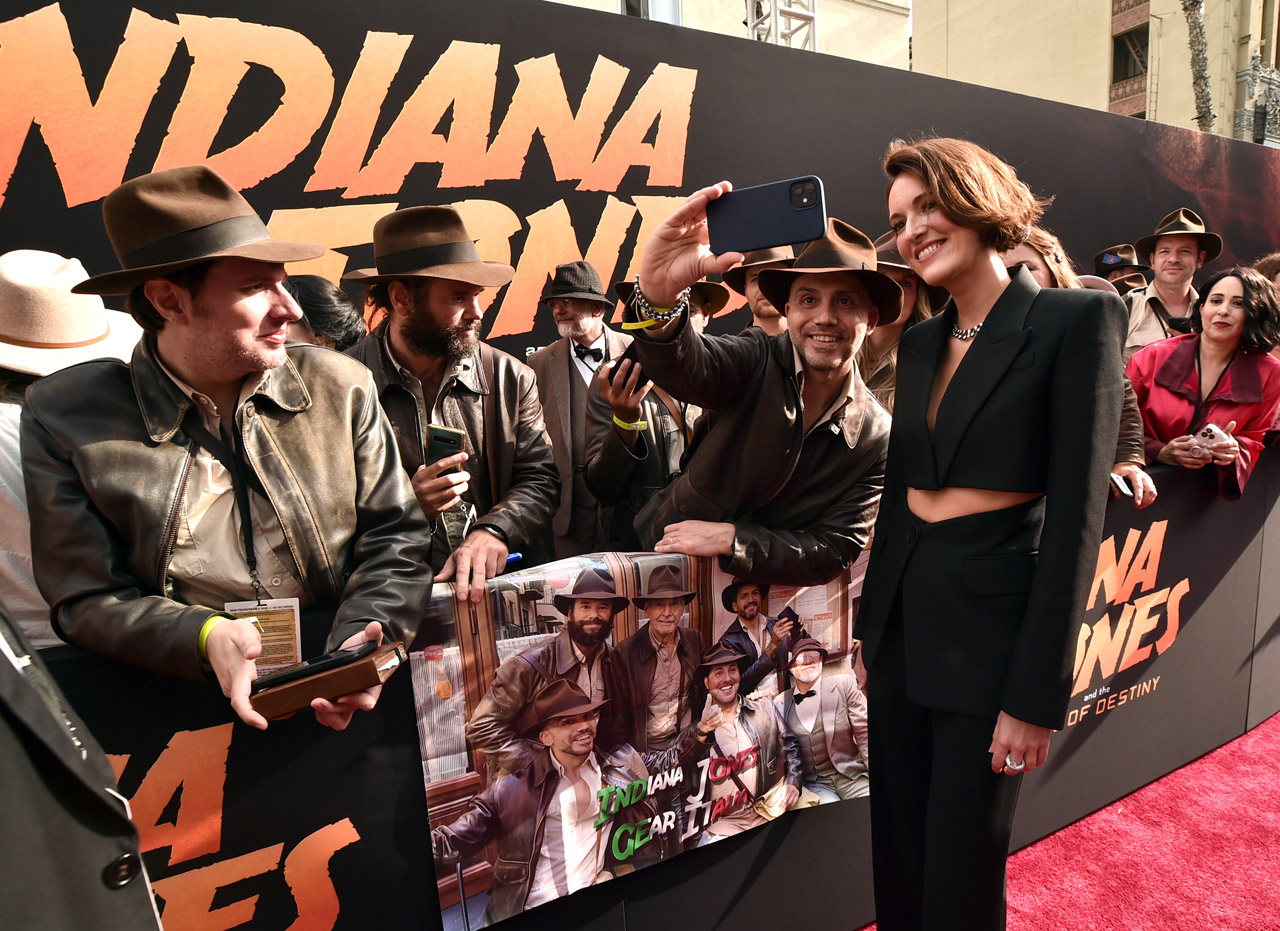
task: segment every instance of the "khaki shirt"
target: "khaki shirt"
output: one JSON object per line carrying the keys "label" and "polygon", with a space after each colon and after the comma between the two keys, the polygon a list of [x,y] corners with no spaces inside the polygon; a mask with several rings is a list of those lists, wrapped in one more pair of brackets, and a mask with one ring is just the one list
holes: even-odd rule
{"label": "khaki shirt", "polygon": [[[1156,287],[1153,281],[1147,288],[1133,291],[1124,298],[1129,307],[1129,325],[1124,347],[1123,358],[1126,365],[1133,354],[1148,344],[1173,336],[1180,335],[1179,331],[1170,331],[1161,316],[1170,316],[1157,294]],[[1190,292],[1192,305],[1198,299],[1197,293],[1193,287]]]}

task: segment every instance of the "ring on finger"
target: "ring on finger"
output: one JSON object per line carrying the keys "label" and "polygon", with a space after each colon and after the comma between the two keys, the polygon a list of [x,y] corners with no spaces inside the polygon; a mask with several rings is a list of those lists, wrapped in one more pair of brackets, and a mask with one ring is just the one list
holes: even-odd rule
{"label": "ring on finger", "polygon": [[1020,772],[1024,770],[1026,765],[1025,759],[1020,761],[1015,762],[1012,758],[1011,753],[1006,753],[1005,768],[1006,768],[1014,772]]}

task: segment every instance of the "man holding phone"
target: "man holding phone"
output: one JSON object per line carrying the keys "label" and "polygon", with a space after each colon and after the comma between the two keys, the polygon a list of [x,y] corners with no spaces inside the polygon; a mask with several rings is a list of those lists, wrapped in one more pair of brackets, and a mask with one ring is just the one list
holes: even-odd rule
{"label": "man holding phone", "polygon": [[721,569],[736,576],[797,585],[822,584],[846,569],[868,541],[883,486],[890,417],[870,395],[855,369],[854,354],[880,314],[896,320],[904,297],[896,282],[876,270],[876,251],[869,237],[840,220],[830,220],[824,236],[808,244],[790,268],[761,271],[759,284],[766,297],[787,315],[787,333],[772,337],[755,327],[733,337],[699,335],[689,324],[685,289],[708,273],[725,271],[744,257],[742,253],[711,254],[708,244],[707,204],[732,190],[727,181],[695,193],[657,228],[644,247],[636,289],[624,318],[644,325],[637,331],[641,366],[654,382],[674,395],[714,410],[714,421],[701,434],[682,474],[649,502],[636,521],[640,539],[657,551],[719,557]]}
{"label": "man holding phone", "polygon": [[[482,261],[459,213],[453,207],[426,206],[401,209],[381,218],[374,227],[375,268],[348,273],[344,278],[369,284],[375,301],[392,309],[376,330],[346,351],[372,371],[380,402],[394,429],[401,460],[422,510],[433,527],[430,563],[438,581],[455,581],[459,598],[481,599],[487,580],[503,573],[510,553],[521,552],[531,561],[559,501],[559,479],[545,430],[533,372],[524,363],[479,341],[483,291],[508,284],[515,273],[510,264]],[[434,460],[427,452],[431,426],[448,427],[463,450]],[[450,433],[437,430],[436,447],[449,439]]]}

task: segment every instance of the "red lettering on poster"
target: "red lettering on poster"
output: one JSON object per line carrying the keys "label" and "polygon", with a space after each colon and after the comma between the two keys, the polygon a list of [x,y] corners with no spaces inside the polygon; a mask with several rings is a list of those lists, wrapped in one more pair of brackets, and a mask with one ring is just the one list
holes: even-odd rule
{"label": "red lettering on poster", "polygon": [[56,4],[0,24],[0,159],[0,207],[31,126],[37,126],[52,157],[68,207],[99,199],[121,182],[148,109],[182,35],[179,26],[133,9],[120,46],[96,100],[92,101],[61,8]]}
{"label": "red lettering on poster", "polygon": [[[139,831],[141,851],[150,851],[171,846],[170,865],[219,851],[221,844],[222,809],[227,758],[234,725],[229,723],[200,730],[176,732],[149,770],[131,801],[133,817]],[[173,823],[158,823],[178,789],[182,790],[180,805]]]}
{"label": "red lettering on poster", "polygon": [[253,920],[259,895],[255,893],[221,907],[212,908],[213,899],[219,888],[278,869],[284,844],[277,844],[266,848],[152,882],[155,893],[165,902],[162,920],[166,931],[228,931]]}
{"label": "red lettering on poster", "polygon": [[309,931],[313,929],[332,928],[341,909],[328,865],[335,852],[360,840],[360,836],[349,819],[344,819],[310,834],[290,852],[284,863],[284,876],[293,894],[299,917],[286,931]]}

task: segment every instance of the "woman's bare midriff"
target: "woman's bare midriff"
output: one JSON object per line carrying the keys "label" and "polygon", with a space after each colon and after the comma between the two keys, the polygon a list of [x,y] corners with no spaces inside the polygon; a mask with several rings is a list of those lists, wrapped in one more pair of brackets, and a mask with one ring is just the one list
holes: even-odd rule
{"label": "woman's bare midriff", "polygon": [[933,523],[973,514],[996,511],[1027,503],[1043,496],[1041,492],[1024,492],[1004,491],[966,487],[946,487],[935,490],[907,487],[907,502],[909,510],[918,518],[928,523]]}

